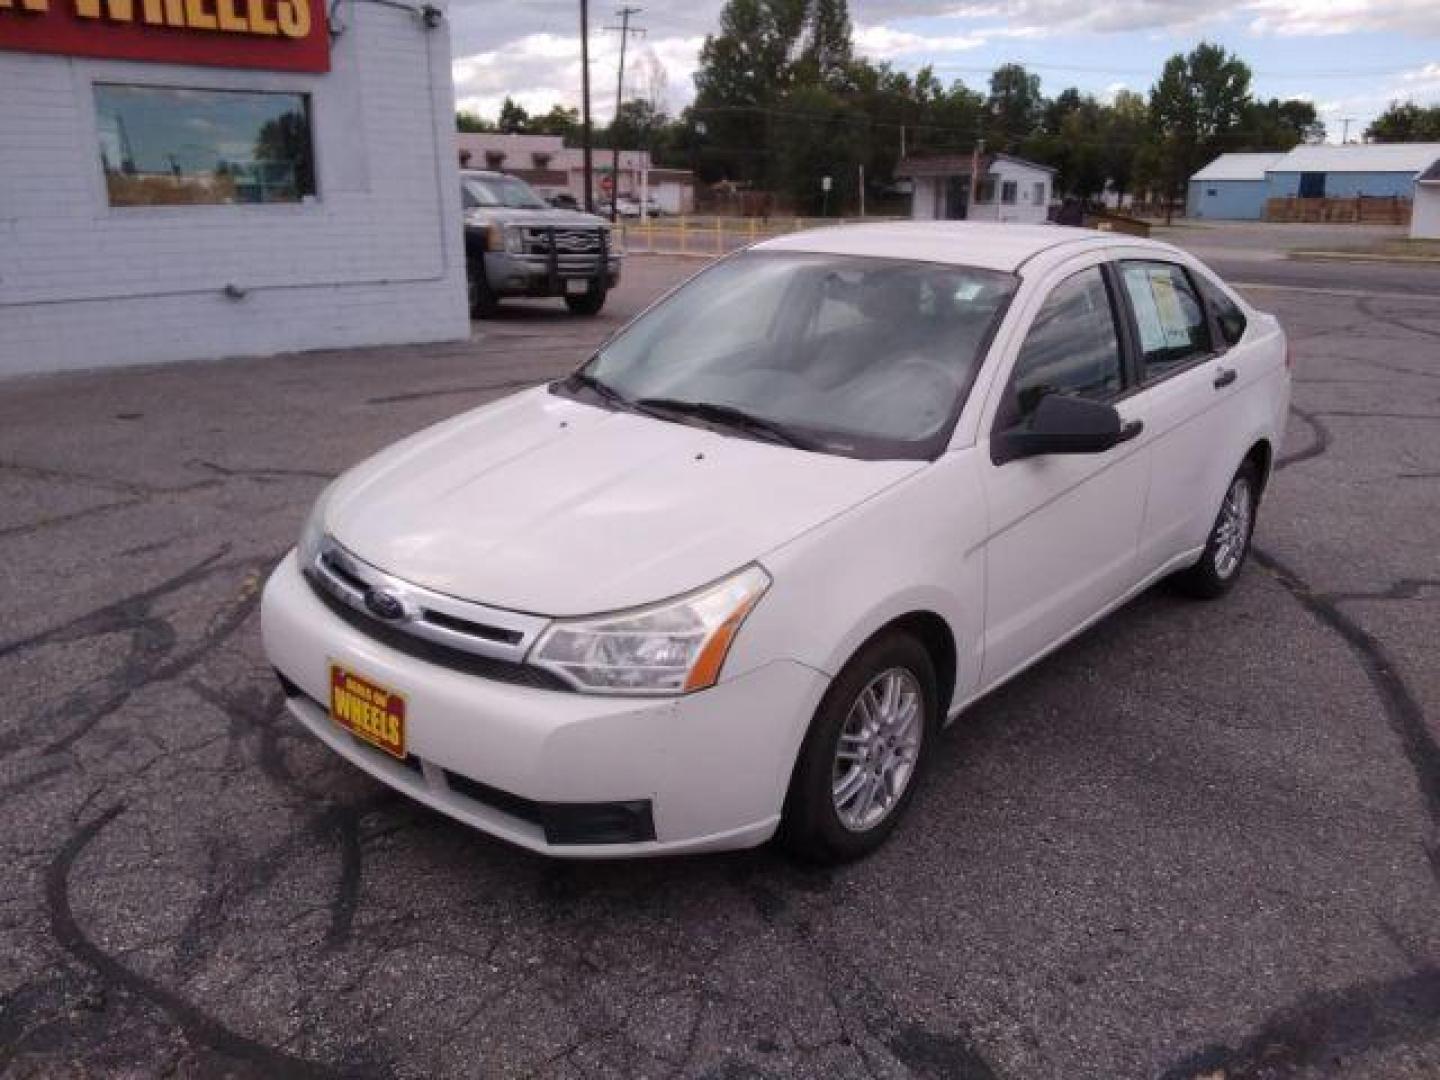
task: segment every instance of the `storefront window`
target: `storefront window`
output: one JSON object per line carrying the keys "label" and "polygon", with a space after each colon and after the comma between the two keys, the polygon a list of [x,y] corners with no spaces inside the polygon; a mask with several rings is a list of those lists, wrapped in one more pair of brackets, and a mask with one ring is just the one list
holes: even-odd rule
{"label": "storefront window", "polygon": [[151,86],[96,84],[95,92],[101,160],[111,206],[259,203],[295,203],[315,194],[309,98],[302,94],[207,90]]}

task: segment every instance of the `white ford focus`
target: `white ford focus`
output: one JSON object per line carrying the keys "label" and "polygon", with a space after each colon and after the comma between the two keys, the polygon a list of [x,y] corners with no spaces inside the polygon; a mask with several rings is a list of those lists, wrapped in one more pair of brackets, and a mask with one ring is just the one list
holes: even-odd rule
{"label": "white ford focus", "polygon": [[634,320],[570,377],[481,407],[407,439],[341,476],[318,500],[298,546],[269,579],[263,605],[263,637],[296,719],[334,750],[389,785],[491,835],[552,855],[592,857],[739,848],[779,835],[801,856],[835,862],[877,847],[906,809],[944,721],[1163,576],[1202,597],[1222,594],[1238,575],[1286,416],[1290,387],[1286,340],[1275,319],[1250,307],[1193,257],[1163,244],[1058,227],[902,224],[834,228],[771,240],[713,265]]}

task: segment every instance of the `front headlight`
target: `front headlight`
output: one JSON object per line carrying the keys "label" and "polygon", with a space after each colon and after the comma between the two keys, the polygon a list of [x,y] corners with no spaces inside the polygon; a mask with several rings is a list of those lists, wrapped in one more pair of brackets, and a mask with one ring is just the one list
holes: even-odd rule
{"label": "front headlight", "polygon": [[488,229],[487,247],[492,251],[503,251],[514,254],[523,254],[525,250],[524,228],[520,226],[510,225],[491,224]]}
{"label": "front headlight", "polygon": [[315,501],[303,527],[297,548],[297,557],[302,571],[313,567],[319,554],[320,546],[326,534],[325,524],[326,510],[336,483],[332,481],[320,494]]}
{"label": "front headlight", "polygon": [[545,631],[530,654],[529,663],[551,670],[585,692],[626,694],[680,694],[706,688],[715,684],[736,632],[772,581],[762,568],[753,565],[721,581],[685,596],[633,611],[589,618],[558,620]]}

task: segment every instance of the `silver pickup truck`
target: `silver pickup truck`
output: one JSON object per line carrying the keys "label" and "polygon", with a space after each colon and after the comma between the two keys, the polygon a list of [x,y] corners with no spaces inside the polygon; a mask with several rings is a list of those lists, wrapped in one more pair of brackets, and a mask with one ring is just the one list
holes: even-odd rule
{"label": "silver pickup truck", "polygon": [[520,179],[493,171],[461,170],[461,182],[469,301],[472,315],[480,319],[494,314],[500,300],[507,297],[561,297],[575,314],[595,315],[603,308],[608,293],[620,280],[621,256],[615,249],[609,223],[592,214],[553,208]]}

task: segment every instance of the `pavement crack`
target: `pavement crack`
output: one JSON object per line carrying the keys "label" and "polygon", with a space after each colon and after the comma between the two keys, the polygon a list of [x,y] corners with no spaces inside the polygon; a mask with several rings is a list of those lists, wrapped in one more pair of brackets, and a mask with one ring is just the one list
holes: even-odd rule
{"label": "pavement crack", "polygon": [[[1302,577],[1278,558],[1261,548],[1255,546],[1253,553],[1257,561],[1307,610],[1348,644],[1379,698],[1385,716],[1411,766],[1433,828],[1440,834],[1440,747],[1428,726],[1422,707],[1400,674],[1395,663],[1378,640],[1339,607],[1336,598],[1315,592]],[[1402,592],[1434,583],[1414,580],[1398,582],[1393,588]]]}
{"label": "pavement crack", "polygon": [[1290,408],[1291,414],[1297,417],[1311,429],[1314,439],[1311,444],[1297,451],[1281,456],[1276,462],[1274,468],[1277,471],[1320,456],[1328,451],[1332,437],[1327,427],[1318,419],[1316,414],[1302,409],[1292,404]]}
{"label": "pavement crack", "polygon": [[70,880],[76,862],[103,830],[126,810],[126,803],[115,803],[75,831],[52,860],[45,875],[45,894],[52,937],[66,952],[95,973],[106,990],[127,993],[160,1010],[181,1029],[188,1040],[255,1077],[328,1077],[340,1075],[317,1063],[290,1055],[232,1030],[174,992],[120,962],[88,937],[76,918],[70,899]]}
{"label": "pavement crack", "polygon": [[1337,1065],[1343,1066],[1348,1055],[1356,1055],[1378,1047],[1412,1042],[1440,1030],[1440,968],[1425,966],[1404,977],[1352,986],[1335,992],[1310,995],[1268,1019],[1239,1047],[1211,1046],[1192,1053],[1163,1072],[1161,1080],[1200,1080],[1207,1077],[1222,1077],[1226,1080],[1263,1080],[1318,1069],[1328,1072]]}

